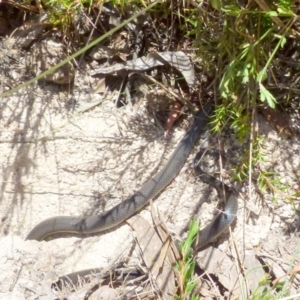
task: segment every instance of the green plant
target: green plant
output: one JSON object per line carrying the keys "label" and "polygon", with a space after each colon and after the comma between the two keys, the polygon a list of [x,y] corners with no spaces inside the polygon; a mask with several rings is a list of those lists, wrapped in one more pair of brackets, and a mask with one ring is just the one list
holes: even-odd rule
{"label": "green plant", "polygon": [[72,32],[74,26],[75,20],[83,9],[84,7],[91,8],[93,1],[89,0],[80,0],[75,2],[72,0],[43,0],[42,3],[44,8],[47,12],[49,22],[55,26],[61,26],[64,33],[70,32],[72,27]]}
{"label": "green plant", "polygon": [[[223,35],[220,39],[219,46],[221,53],[227,53],[226,60],[221,61],[223,68],[222,77],[220,83],[220,93],[223,98],[230,101],[235,97],[240,98],[242,94],[246,95],[245,99],[252,106],[258,103],[256,99],[256,89],[259,94],[259,98],[261,102],[267,102],[270,107],[274,108],[277,101],[273,94],[268,90],[263,82],[268,79],[278,50],[284,46],[286,42],[286,37],[290,31],[294,14],[292,11],[293,5],[291,1],[283,1],[277,6],[269,7],[258,2],[254,4],[253,2],[242,9],[234,3],[230,3],[220,9],[225,12],[224,24],[225,23]],[[285,27],[278,17],[283,16],[283,10],[285,18],[287,15],[291,18]],[[283,30],[278,31],[278,26],[274,26],[274,22],[282,26]],[[233,29],[230,25],[234,25]]]}
{"label": "green plant", "polygon": [[252,175],[251,171],[262,189],[267,188],[273,193],[284,188],[274,174],[261,168],[261,163],[265,160],[262,145],[262,138],[255,133],[252,137],[250,132],[254,126],[255,120],[252,114],[262,106],[267,105],[274,109],[278,101],[274,89],[270,90],[269,83],[273,82],[277,83],[275,71],[278,52],[286,45],[288,36],[291,32],[291,28],[295,15],[293,11],[294,5],[292,0],[282,0],[277,4],[262,4],[262,1],[250,1],[245,5],[232,1],[227,1],[225,5],[221,0],[209,0],[210,8],[206,2],[201,2],[197,9],[185,9],[185,13],[180,15],[185,21],[182,25],[187,35],[194,38],[194,44],[198,51],[200,67],[208,72],[214,73],[214,85],[220,99],[211,123],[214,133],[220,133],[226,124],[233,130],[234,134],[243,145],[244,153],[242,153],[240,162],[233,170],[235,180],[242,181]]}
{"label": "green plant", "polygon": [[239,106],[232,102],[228,104],[222,104],[217,107],[215,111],[215,114],[211,122],[212,130],[216,133],[221,132],[225,125],[229,123],[239,141],[244,141],[249,135],[250,131],[250,127],[249,114],[245,113],[244,109],[242,105]]}
{"label": "green plant", "polygon": [[175,296],[177,300],[182,300],[187,299],[198,300],[199,296],[193,293],[198,283],[197,279],[194,278],[194,274],[196,263],[193,250],[193,245],[196,239],[198,233],[200,229],[198,221],[193,220],[190,224],[187,238],[184,242],[179,244],[180,251],[182,255],[182,259],[177,262],[176,266],[179,274],[178,279],[179,277],[179,295]]}
{"label": "green plant", "polygon": [[290,299],[297,299],[293,297],[283,298],[289,296],[289,292],[288,287],[289,282],[287,280],[282,282],[278,282],[278,283],[272,285],[272,281],[270,276],[267,274],[264,278],[260,279],[258,283],[258,287],[252,291],[252,295],[246,299],[249,300],[261,300]]}
{"label": "green plant", "polygon": [[[276,73],[278,52],[286,45],[288,38],[292,31],[293,20],[295,16],[293,0],[282,0],[276,4],[259,1],[251,1],[244,5],[238,4],[234,1],[227,1],[225,5],[220,0],[214,0],[209,2],[214,9],[213,16],[219,16],[219,23],[212,26],[211,37],[205,41],[211,43],[208,48],[204,42],[205,52],[209,52],[215,44],[220,55],[213,55],[211,63],[216,65],[215,85],[222,100],[217,107],[211,125],[215,133],[221,132],[226,123],[233,130],[234,134],[243,145],[244,152],[241,154],[240,161],[233,169],[234,179],[240,181],[253,176],[257,181],[261,190],[266,188],[274,194],[278,191],[286,189],[275,176],[274,172],[264,170],[261,166],[264,161],[263,140],[257,132],[253,133],[256,120],[253,113],[259,110],[261,106],[267,105],[274,109],[278,101],[274,89],[270,90],[269,86],[274,82],[274,87],[277,83]],[[203,25],[211,25],[211,20],[207,21],[199,18]]]}
{"label": "green plant", "polygon": [[273,197],[275,197],[277,193],[282,193],[289,189],[289,187],[288,186],[281,183],[279,178],[276,177],[276,174],[277,173],[258,169],[258,175],[257,182],[259,187],[262,192],[266,190],[267,190],[272,193]]}
{"label": "green plant", "polygon": [[[262,193],[266,190],[272,193],[274,198],[277,194],[286,191],[288,187],[280,182],[280,178],[278,178],[276,173],[274,172],[263,169],[262,165],[265,161],[265,152],[263,147],[265,140],[263,136],[257,136],[252,143],[252,151],[250,154],[250,148],[246,148],[243,154],[240,158],[240,162],[235,167],[231,168],[234,175],[232,178],[240,182],[249,177],[249,171],[251,167],[255,171],[254,176],[259,188]],[[251,160],[249,159],[251,155]]]}

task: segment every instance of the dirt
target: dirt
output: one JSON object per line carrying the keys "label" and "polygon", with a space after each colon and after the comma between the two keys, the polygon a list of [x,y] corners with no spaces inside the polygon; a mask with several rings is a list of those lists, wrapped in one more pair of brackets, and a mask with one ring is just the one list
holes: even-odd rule
{"label": "dirt", "polygon": [[[142,259],[136,249],[135,233],[126,223],[109,232],[89,237],[62,237],[48,241],[25,241],[26,236],[35,225],[49,217],[63,215],[78,215],[85,216],[103,212],[127,198],[162,167],[186,131],[189,121],[180,122],[174,129],[170,140],[165,140],[164,131],[152,114],[148,112],[145,97],[137,105],[117,108],[114,102],[102,97],[90,89],[95,80],[85,71],[76,71],[73,88],[40,81],[1,100],[1,184],[0,295],[0,299],[54,299],[63,295],[52,289],[50,282],[55,281],[58,276],[83,269],[109,266],[114,263],[122,261],[131,265],[142,264]],[[266,160],[261,166],[267,170],[274,171],[282,184],[288,187],[284,192],[278,191],[274,197],[268,190],[259,191],[256,182],[245,181],[241,187],[238,216],[230,235],[226,233],[210,247],[197,255],[199,264],[203,271],[201,292],[205,299],[223,299],[248,294],[269,271],[273,279],[286,275],[300,264],[298,231],[299,225],[299,197],[289,201],[287,197],[299,190],[299,159],[300,143],[297,135],[286,138],[279,135],[274,128],[267,123],[263,116],[258,116],[258,130],[264,137],[263,147]],[[239,150],[245,145],[226,135],[217,138],[210,133],[199,142],[178,176],[154,201],[154,205],[170,231],[183,237],[191,218],[200,218],[202,224],[209,222],[216,213],[217,197],[215,192],[192,176],[192,159],[199,146],[208,143],[217,148],[217,141],[222,140],[228,159],[223,171],[227,178],[231,167],[239,158]],[[3,59],[1,71],[2,93],[31,75],[26,70],[25,54],[2,43],[1,50]],[[289,287],[291,294],[296,294],[300,276],[295,274]],[[152,224],[151,211],[149,205],[139,214]],[[78,112],[80,108],[98,101],[102,103],[90,109]]]}

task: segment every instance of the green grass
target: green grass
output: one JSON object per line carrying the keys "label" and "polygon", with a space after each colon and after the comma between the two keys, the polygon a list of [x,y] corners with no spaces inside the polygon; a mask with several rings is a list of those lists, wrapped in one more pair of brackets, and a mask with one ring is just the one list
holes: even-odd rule
{"label": "green grass", "polygon": [[[201,51],[199,55],[204,55],[203,69],[215,70],[215,87],[218,92],[219,103],[212,123],[213,131],[217,133],[222,131],[225,125],[229,126],[239,141],[244,143],[244,151],[241,155],[240,164],[233,168],[235,179],[241,181],[247,178],[252,174],[262,189],[266,187],[273,192],[280,186],[279,181],[274,172],[261,169],[261,164],[264,160],[264,153],[259,133],[254,128],[256,123],[255,112],[265,105],[275,109],[278,101],[275,95],[269,88],[270,83],[277,84],[278,80],[274,70],[278,69],[277,60],[278,52],[286,45],[288,37],[292,32],[291,28],[295,17],[293,10],[294,6],[293,1],[279,1],[277,5],[268,2],[269,9],[258,5],[259,1],[253,1],[243,7],[239,7],[236,1],[227,1],[224,6],[219,0],[215,0],[210,2],[214,10],[208,8],[207,18],[197,18],[197,27],[199,32],[194,36],[198,39],[194,43],[200,46]],[[281,21],[280,25],[274,23],[274,19]],[[194,21],[189,21],[192,25],[196,20],[196,15]],[[202,53],[209,53],[209,57]],[[208,38],[207,31],[211,34]],[[209,13],[216,18],[210,17]],[[216,51],[211,51],[215,47]]]}
{"label": "green grass", "polygon": [[198,221],[192,221],[189,228],[188,235],[185,241],[179,244],[179,248],[182,256],[181,260],[177,261],[176,268],[179,275],[178,289],[179,289],[178,295],[174,296],[176,300],[183,300],[188,299],[197,300],[201,298],[197,294],[193,294],[198,284],[198,280],[196,279],[194,274],[196,265],[196,261],[194,257],[194,253],[193,246],[195,242],[198,233],[200,229]]}

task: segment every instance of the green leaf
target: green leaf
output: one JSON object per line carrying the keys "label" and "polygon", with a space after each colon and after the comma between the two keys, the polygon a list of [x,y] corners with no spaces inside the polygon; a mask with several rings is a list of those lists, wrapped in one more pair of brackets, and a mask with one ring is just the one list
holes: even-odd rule
{"label": "green leaf", "polygon": [[287,40],[286,39],[283,35],[280,41],[280,47],[283,48],[286,43]]}
{"label": "green leaf", "polygon": [[221,10],[227,14],[227,15],[232,16],[239,16],[241,12],[240,8],[238,6],[234,5],[226,5],[226,6],[221,8]]}
{"label": "green leaf", "polygon": [[286,43],[286,41],[287,41],[285,36],[277,34],[274,34],[274,37],[278,38],[279,40],[280,47],[283,48],[283,47]]}
{"label": "green leaf", "polygon": [[260,83],[259,82],[260,92],[260,100],[263,102],[267,101],[269,106],[274,109],[277,102],[274,96]]}
{"label": "green leaf", "polygon": [[280,16],[290,17],[294,17],[295,15],[291,10],[283,7],[280,7],[277,9],[279,14],[280,14]]}
{"label": "green leaf", "polygon": [[279,14],[275,11],[268,11],[270,12],[266,12],[266,16],[267,15],[271,17],[277,17],[278,15]]}
{"label": "green leaf", "polygon": [[222,8],[221,1],[219,0],[210,0],[210,3],[213,8],[219,11],[221,11],[221,6]]}

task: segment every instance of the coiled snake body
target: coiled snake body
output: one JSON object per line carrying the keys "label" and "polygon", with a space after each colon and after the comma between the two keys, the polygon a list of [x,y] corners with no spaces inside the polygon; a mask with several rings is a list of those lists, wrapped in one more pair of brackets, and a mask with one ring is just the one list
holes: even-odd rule
{"label": "coiled snake body", "polygon": [[[115,227],[129,218],[138,211],[148,204],[149,201],[160,193],[174,178],[183,166],[193,147],[195,142],[204,131],[209,119],[209,115],[212,111],[212,107],[206,107],[206,109],[200,112],[193,120],[193,124],[179,143],[174,152],[163,169],[151,179],[145,182],[138,191],[121,203],[102,214],[87,217],[59,216],[46,219],[33,228],[26,238],[28,240],[36,240],[40,241],[44,239],[49,235],[61,232],[68,232],[80,234],[93,233],[101,232]],[[201,248],[212,241],[232,223],[236,215],[238,206],[235,194],[228,188],[226,192],[227,201],[226,202],[225,210],[218,215],[213,221],[198,234],[198,238],[197,249]],[[208,174],[208,177],[204,176],[208,183],[211,183],[218,186],[219,182],[216,178],[215,182]],[[200,168],[197,172],[201,172]]]}

